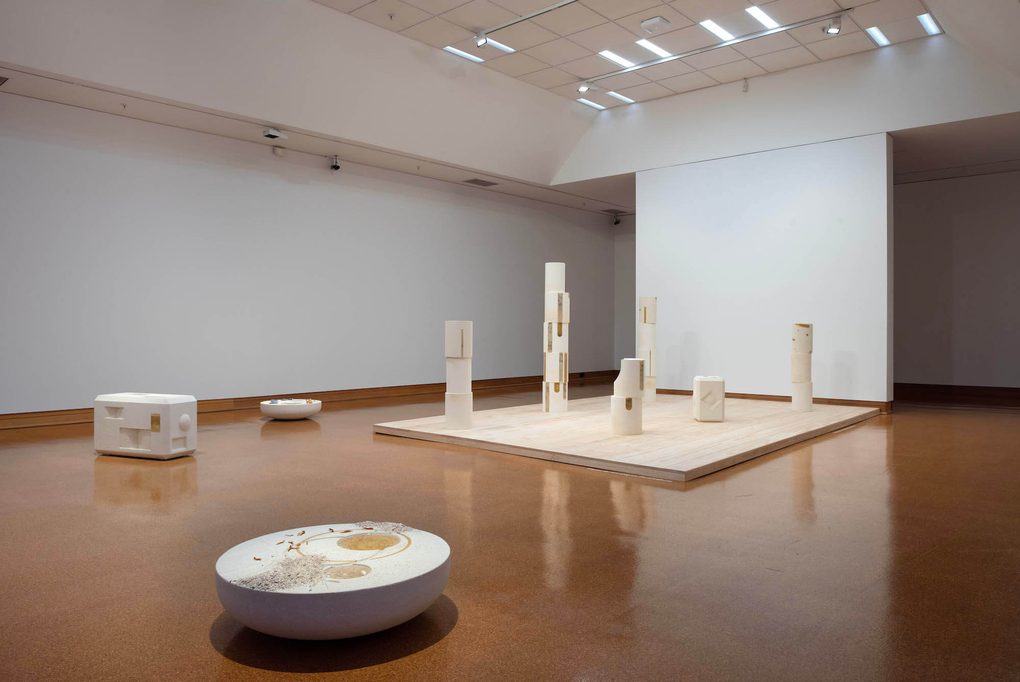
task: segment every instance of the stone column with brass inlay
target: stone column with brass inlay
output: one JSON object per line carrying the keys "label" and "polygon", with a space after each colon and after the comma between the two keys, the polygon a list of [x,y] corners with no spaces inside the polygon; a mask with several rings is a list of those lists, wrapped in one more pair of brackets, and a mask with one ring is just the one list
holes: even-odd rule
{"label": "stone column with brass inlay", "polygon": [[550,262],[545,264],[545,314],[543,326],[543,366],[542,403],[544,412],[566,412],[568,404],[568,388],[569,375],[568,352],[568,333],[570,318],[570,296],[565,290],[565,263]]}

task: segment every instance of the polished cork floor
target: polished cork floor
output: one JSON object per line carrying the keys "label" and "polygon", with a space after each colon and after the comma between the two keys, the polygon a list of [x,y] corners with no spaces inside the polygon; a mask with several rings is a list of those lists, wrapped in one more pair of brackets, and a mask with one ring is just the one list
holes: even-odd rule
{"label": "polished cork floor", "polygon": [[[0,431],[0,534],[4,550],[0,631],[0,679],[7,680],[721,680],[1020,680],[1020,412],[908,407],[687,483],[663,482],[504,454],[372,434],[372,423],[439,414],[440,401],[381,400],[330,404],[311,422],[270,422],[254,410],[202,415],[197,456],[161,463],[94,455],[90,425]],[[310,643],[275,639],[248,630],[224,614],[215,594],[212,565],[222,552],[241,541],[277,530],[326,522],[396,520],[436,533],[452,545],[452,574],[444,596],[421,616],[392,630],[354,640]],[[538,391],[476,396],[477,410],[537,402]],[[610,385],[571,389],[574,398],[609,394]]]}

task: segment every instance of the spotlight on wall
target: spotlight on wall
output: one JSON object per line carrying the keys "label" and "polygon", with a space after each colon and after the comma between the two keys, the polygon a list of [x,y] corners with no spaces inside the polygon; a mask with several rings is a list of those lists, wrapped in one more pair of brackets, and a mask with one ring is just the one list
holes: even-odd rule
{"label": "spotlight on wall", "polygon": [[330,169],[333,171],[337,171],[341,168],[339,157],[338,155],[333,155],[330,159]]}
{"label": "spotlight on wall", "polygon": [[579,85],[577,89],[578,93],[585,93],[591,91],[598,90],[598,87],[594,84],[590,82],[586,82]]}
{"label": "spotlight on wall", "polygon": [[287,139],[287,134],[275,128],[270,127],[263,130],[263,136],[269,139]]}
{"label": "spotlight on wall", "polygon": [[488,42],[488,37],[484,34],[479,34],[474,37],[475,42],[477,47],[481,48],[485,46]]}
{"label": "spotlight on wall", "polygon": [[841,17],[837,16],[830,21],[824,28],[823,26],[823,32],[830,35],[836,35],[840,33],[841,29]]}

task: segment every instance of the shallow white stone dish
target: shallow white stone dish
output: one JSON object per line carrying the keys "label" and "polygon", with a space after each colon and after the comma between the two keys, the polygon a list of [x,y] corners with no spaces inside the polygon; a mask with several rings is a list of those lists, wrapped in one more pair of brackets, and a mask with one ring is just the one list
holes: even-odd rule
{"label": "shallow white stone dish", "polygon": [[297,399],[277,399],[264,401],[260,403],[261,412],[268,417],[281,420],[294,420],[307,418],[321,411],[321,401],[317,400],[299,398]]}
{"label": "shallow white stone dish", "polygon": [[[230,549],[217,560],[215,568],[217,593],[224,608],[233,618],[254,630],[279,637],[308,640],[338,639],[368,634],[396,626],[422,613],[442,594],[450,573],[450,548],[444,540],[430,533],[393,523],[365,522],[360,524],[337,524],[291,529],[249,540]],[[270,571],[282,560],[291,557],[321,557],[324,563],[324,578],[314,584],[305,584],[268,592],[236,583]]]}

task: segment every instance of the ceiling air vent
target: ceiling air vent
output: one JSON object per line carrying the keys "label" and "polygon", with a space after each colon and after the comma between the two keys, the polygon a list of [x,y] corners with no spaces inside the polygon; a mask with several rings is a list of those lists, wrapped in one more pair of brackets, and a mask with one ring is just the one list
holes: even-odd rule
{"label": "ceiling air vent", "polygon": [[474,178],[463,181],[466,184],[482,187],[489,187],[497,185],[499,183],[492,182],[477,178]]}
{"label": "ceiling air vent", "polygon": [[0,86],[3,86],[9,79],[6,77],[4,77],[0,76]]}

